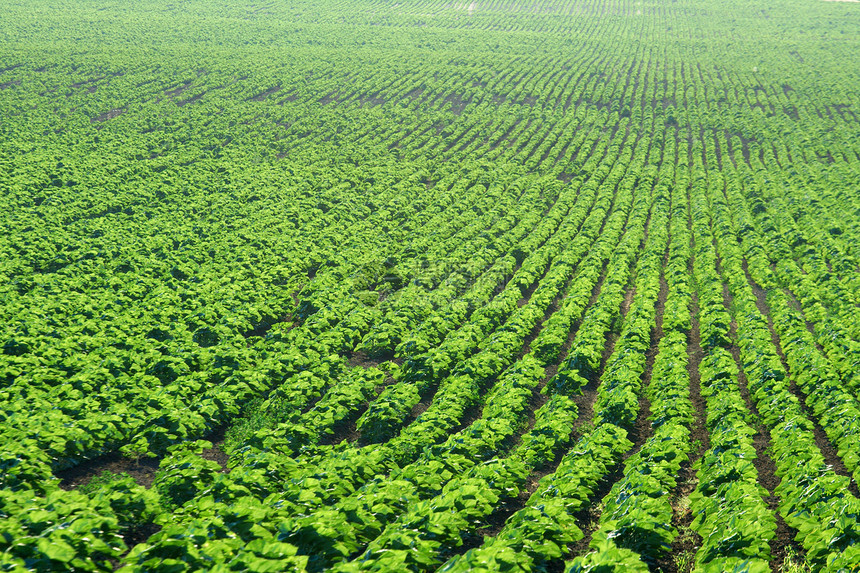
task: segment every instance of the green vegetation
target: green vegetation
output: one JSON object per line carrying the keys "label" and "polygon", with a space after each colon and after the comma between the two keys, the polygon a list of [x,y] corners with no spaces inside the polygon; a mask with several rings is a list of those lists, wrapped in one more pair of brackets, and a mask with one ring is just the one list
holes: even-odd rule
{"label": "green vegetation", "polygon": [[0,416],[0,571],[618,571],[853,571],[860,563],[860,93],[860,3],[813,0],[694,2],[690,0],[292,0],[285,2],[32,0],[7,3],[0,14]]}

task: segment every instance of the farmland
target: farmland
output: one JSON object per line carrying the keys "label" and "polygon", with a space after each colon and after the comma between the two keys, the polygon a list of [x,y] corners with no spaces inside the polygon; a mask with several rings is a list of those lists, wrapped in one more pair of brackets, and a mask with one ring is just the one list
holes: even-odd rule
{"label": "farmland", "polygon": [[814,0],[330,0],[231,2],[211,0],[13,0],[0,12],[0,345],[0,571],[201,571],[488,571],[748,572],[857,571],[860,556],[860,3]]}

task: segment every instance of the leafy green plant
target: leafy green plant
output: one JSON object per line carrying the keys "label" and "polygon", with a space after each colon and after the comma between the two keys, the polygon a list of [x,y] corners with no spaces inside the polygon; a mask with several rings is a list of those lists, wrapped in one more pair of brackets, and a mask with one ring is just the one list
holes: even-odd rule
{"label": "leafy green plant", "polygon": [[179,444],[171,448],[169,454],[162,461],[153,483],[153,487],[159,494],[160,501],[167,511],[171,511],[177,509],[200,493],[211,487],[216,477],[221,471],[220,465],[216,462],[203,459],[200,455],[203,449],[211,448],[212,443],[201,440],[193,442]]}
{"label": "leafy green plant", "polygon": [[798,555],[795,549],[790,546],[786,548],[786,553],[783,559],[782,570],[788,573],[810,573],[812,570],[808,564]]}
{"label": "leafy green plant", "polygon": [[102,473],[95,476],[87,483],[77,488],[78,491],[87,495],[91,495],[104,488],[109,488],[115,483],[122,481],[130,477],[127,473],[115,473],[109,470],[104,470]]}

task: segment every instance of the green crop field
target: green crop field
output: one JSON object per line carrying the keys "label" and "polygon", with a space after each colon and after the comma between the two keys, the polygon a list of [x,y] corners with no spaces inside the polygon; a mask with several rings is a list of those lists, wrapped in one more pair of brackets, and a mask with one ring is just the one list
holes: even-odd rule
{"label": "green crop field", "polygon": [[250,572],[467,571],[786,573],[860,572],[860,2],[807,0],[7,0],[0,16],[0,571]]}

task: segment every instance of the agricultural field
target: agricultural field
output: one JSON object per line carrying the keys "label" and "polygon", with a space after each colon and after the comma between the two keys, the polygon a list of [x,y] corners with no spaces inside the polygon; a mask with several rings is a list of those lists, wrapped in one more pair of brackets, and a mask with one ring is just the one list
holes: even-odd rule
{"label": "agricultural field", "polygon": [[0,13],[0,571],[238,572],[323,571],[777,572],[860,572],[860,3],[816,0],[139,0],[9,0]]}

